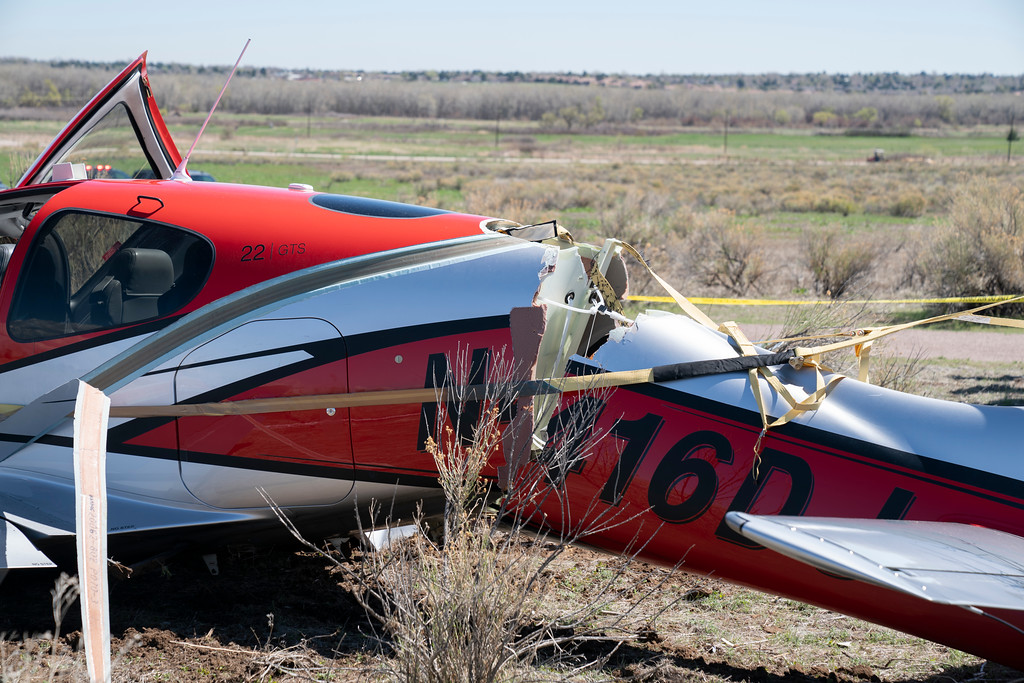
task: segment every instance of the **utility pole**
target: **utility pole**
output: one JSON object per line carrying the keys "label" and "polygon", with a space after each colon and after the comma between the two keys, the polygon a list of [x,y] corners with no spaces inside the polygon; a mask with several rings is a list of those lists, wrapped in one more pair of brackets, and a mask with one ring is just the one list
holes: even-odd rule
{"label": "utility pole", "polygon": [[1014,126],[1015,118],[1015,112],[1011,114],[1011,124],[1009,132],[1006,139],[1008,143],[1007,162],[1009,164],[1011,159],[1012,143],[1019,140],[1019,135],[1016,131]]}
{"label": "utility pole", "polygon": [[725,115],[724,138],[723,150],[724,156],[727,160],[728,154],[728,141],[729,119],[729,112],[730,111],[726,110]]}

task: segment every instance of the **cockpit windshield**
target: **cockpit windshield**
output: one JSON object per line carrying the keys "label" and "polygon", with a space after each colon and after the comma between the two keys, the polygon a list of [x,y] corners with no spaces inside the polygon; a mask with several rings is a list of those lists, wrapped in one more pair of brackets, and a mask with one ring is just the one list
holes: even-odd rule
{"label": "cockpit windshield", "polygon": [[[155,171],[139,146],[139,135],[127,107],[122,103],[118,103],[82,137],[69,149],[57,159],[55,163],[68,162],[85,165],[87,178],[118,178],[155,177]],[[51,170],[43,182],[53,179]]]}
{"label": "cockpit windshield", "polygon": [[[169,178],[181,159],[150,92],[144,54],[130,64],[83,108],[46,148],[17,183],[17,189],[59,180],[79,180],[87,178]],[[55,175],[54,166],[68,162],[72,166],[61,166],[61,173]]]}

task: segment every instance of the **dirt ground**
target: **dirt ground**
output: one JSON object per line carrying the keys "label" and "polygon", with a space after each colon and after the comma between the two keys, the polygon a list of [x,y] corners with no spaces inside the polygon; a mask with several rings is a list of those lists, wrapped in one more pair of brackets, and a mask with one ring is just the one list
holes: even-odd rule
{"label": "dirt ground", "polygon": [[[180,555],[131,578],[112,582],[110,594],[114,681],[380,681],[387,656],[373,624],[342,587],[337,569],[314,553],[283,547],[266,549],[232,548],[220,555],[221,574],[211,577],[198,556]],[[581,676],[582,680],[645,681],[755,681],[759,683],[876,681],[945,683],[987,681],[1021,681],[1024,674],[929,642],[831,612],[724,584],[714,579],[678,573],[669,577],[652,602],[641,607],[639,623],[673,601],[677,601],[649,626],[609,634],[610,641],[589,646],[578,655],[604,662]],[[76,602],[60,623],[56,640],[51,594],[56,576],[48,571],[10,575],[0,588],[0,681],[85,681],[84,654],[78,651],[81,625]],[[901,333],[888,352],[926,358],[923,383],[941,397],[972,401],[979,395],[1016,397],[1008,402],[1024,403],[1019,333],[918,331]],[[554,613],[587,599],[588,579],[620,566],[623,560],[574,547],[555,564],[555,585],[549,607]],[[634,587],[664,578],[664,570],[637,563],[623,568],[623,582]],[[565,668],[531,669],[532,680],[560,680]],[[998,386],[996,394],[978,394]]]}
{"label": "dirt ground", "polygon": [[[111,585],[114,681],[381,681],[383,660],[374,626],[340,586],[337,570],[315,554],[282,549],[238,552],[222,557],[220,576],[209,576],[198,557],[182,556],[157,569]],[[637,617],[636,624],[671,601],[676,604],[650,624],[630,632],[609,632],[610,641],[590,645],[577,655],[604,661],[598,668],[579,677],[584,681],[734,681],[824,683],[863,681],[928,681],[934,683],[1019,680],[1024,674],[904,634],[802,604],[737,588],[708,578],[679,573],[671,575]],[[83,654],[77,651],[80,624],[75,607],[68,612],[55,643],[49,639],[54,626],[50,602],[53,575],[14,576],[3,586],[0,630],[8,635],[0,644],[0,681],[85,680]],[[624,561],[574,547],[558,560],[550,607],[558,611],[587,598],[588,578],[620,567]],[[663,580],[666,571],[638,563],[626,565],[620,583],[633,588]],[[533,669],[531,680],[560,680],[566,668]],[[615,615],[620,607],[611,602],[605,612]]]}
{"label": "dirt ground", "polygon": [[916,355],[922,358],[939,358],[964,359],[984,362],[988,361],[1001,362],[1024,362],[1024,334],[1016,332],[997,332],[968,330],[964,331],[930,330],[917,330],[911,329],[895,334],[887,344],[892,353],[900,355]]}

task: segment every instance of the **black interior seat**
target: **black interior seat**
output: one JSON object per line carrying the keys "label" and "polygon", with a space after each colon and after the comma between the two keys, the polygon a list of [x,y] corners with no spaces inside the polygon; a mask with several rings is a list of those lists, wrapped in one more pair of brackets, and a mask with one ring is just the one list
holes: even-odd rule
{"label": "black interior seat", "polygon": [[118,252],[112,271],[113,277],[120,284],[121,294],[121,323],[126,324],[155,317],[159,314],[158,304],[160,297],[170,290],[174,282],[174,270],[171,258],[167,253],[159,249],[127,248]]}
{"label": "black interior seat", "polygon": [[172,287],[158,302],[159,312],[161,316],[174,312],[183,306],[195,296],[206,279],[212,264],[212,251],[209,245],[197,239],[188,248],[184,256],[182,271],[178,276]]}
{"label": "black interior seat", "polygon": [[68,308],[68,265],[62,248],[53,235],[48,233],[33,252],[24,268],[24,274],[12,310],[9,329],[14,337],[21,340],[45,339],[62,335],[67,332]]}
{"label": "black interior seat", "polygon": [[14,249],[16,245],[12,243],[0,244],[0,277],[1,279],[10,262]]}

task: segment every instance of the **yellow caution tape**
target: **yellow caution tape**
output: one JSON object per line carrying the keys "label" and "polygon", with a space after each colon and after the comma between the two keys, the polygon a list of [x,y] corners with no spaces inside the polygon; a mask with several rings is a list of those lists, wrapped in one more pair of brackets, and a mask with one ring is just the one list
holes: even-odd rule
{"label": "yellow caution tape", "polygon": [[[858,376],[861,381],[868,382],[871,345],[877,339],[901,330],[956,318],[970,322],[1018,327],[1024,327],[1024,322],[976,315],[981,311],[1006,302],[1022,300],[1024,295],[1001,295],[980,297],[956,297],[925,299],[861,300],[844,302],[862,304],[934,303],[965,303],[984,304],[965,311],[933,317],[902,324],[860,330],[836,336],[850,336],[847,340],[813,347],[795,347],[794,352],[801,362],[816,368],[816,391],[802,400],[797,400],[767,366],[749,370],[750,383],[762,420],[762,429],[754,446],[753,477],[757,480],[763,441],[772,428],[786,423],[801,413],[818,409],[830,390],[844,376],[837,373],[826,383],[820,371],[828,369],[821,362],[822,355],[827,352],[852,347],[858,359]],[[730,321],[718,327],[694,304],[715,305],[776,306],[783,305],[829,305],[840,302],[832,300],[776,300],[733,298],[682,297],[654,272],[635,249],[623,243],[623,249],[639,260],[671,296],[625,296],[627,301],[677,304],[687,315],[708,327],[722,331],[736,343],[743,355],[753,353],[753,346],[736,324]],[[761,392],[761,377],[790,406],[790,410],[780,418],[770,421]]]}

